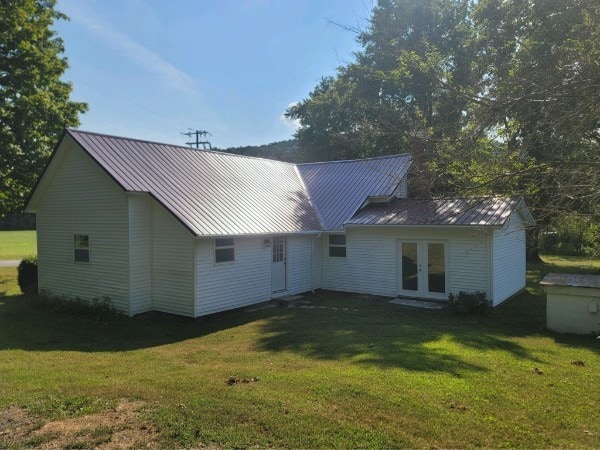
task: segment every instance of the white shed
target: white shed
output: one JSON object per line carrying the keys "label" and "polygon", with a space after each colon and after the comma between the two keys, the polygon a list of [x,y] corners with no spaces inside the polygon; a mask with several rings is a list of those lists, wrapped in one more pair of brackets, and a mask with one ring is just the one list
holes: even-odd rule
{"label": "white shed", "polygon": [[600,335],[600,275],[563,274],[559,273],[550,273],[544,277],[540,284],[545,287],[547,295],[547,329],[561,333],[586,334]]}
{"label": "white shed", "polygon": [[407,175],[412,159],[406,154],[361,160],[305,164],[301,165],[66,129],[25,209],[37,214],[39,288],[55,294],[86,299],[108,296],[120,311],[132,315],[154,310],[195,317],[265,301],[275,297],[323,288],[391,296],[401,295],[445,299],[450,292],[483,290],[496,305],[525,287],[525,226],[533,221],[521,198],[496,198],[429,200],[407,199]]}

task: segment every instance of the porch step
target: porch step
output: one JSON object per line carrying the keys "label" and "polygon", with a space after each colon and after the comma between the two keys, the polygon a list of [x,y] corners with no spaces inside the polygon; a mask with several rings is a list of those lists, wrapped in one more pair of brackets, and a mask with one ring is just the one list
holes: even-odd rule
{"label": "porch step", "polygon": [[439,310],[444,308],[448,305],[447,301],[439,300],[429,300],[414,298],[397,298],[390,301],[390,303],[414,308],[425,309]]}

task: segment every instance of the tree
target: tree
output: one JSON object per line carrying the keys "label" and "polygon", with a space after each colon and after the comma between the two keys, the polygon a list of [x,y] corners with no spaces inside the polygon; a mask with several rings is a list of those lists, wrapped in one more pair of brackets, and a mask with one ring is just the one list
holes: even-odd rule
{"label": "tree", "polygon": [[27,196],[44,166],[51,151],[65,127],[74,127],[79,124],[78,116],[87,110],[87,104],[70,101],[71,84],[60,80],[68,66],[66,58],[61,56],[64,52],[63,42],[51,28],[55,20],[68,19],[65,15],[55,10],[55,0],[3,0],[0,4],[0,116],[0,216],[21,211]]}
{"label": "tree", "polygon": [[363,157],[412,151],[415,160],[413,174],[418,183],[417,194],[426,197],[432,188],[439,190],[443,183],[435,181],[437,173],[432,164],[439,158],[439,150],[460,139],[468,122],[471,96],[464,94],[472,92],[481,76],[478,64],[477,39],[470,22],[471,1],[465,0],[425,0],[417,2],[410,0],[381,0],[373,11],[368,28],[358,34],[357,39],[363,49],[357,53],[355,61],[338,69],[337,78],[324,78],[308,98],[288,110],[288,117],[300,119],[301,127],[297,133],[301,151],[308,160]]}
{"label": "tree", "polygon": [[525,196],[539,222],[546,224],[559,220],[562,213],[596,214],[600,198],[600,3],[596,0],[480,0],[476,2],[457,0],[380,0],[372,13],[368,28],[357,35],[362,48],[353,62],[339,68],[336,77],[322,80],[309,97],[287,111],[289,116],[300,120],[301,126],[297,133],[300,149],[307,159],[334,159],[411,151],[414,158],[413,180],[419,183],[416,195],[493,195],[520,194]]}

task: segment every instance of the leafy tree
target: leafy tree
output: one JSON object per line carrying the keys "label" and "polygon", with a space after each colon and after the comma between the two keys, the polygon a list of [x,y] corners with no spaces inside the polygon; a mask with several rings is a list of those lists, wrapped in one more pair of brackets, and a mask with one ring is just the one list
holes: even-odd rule
{"label": "leafy tree", "polygon": [[355,61],[339,69],[337,77],[323,79],[308,98],[288,110],[288,116],[300,119],[301,126],[296,135],[306,159],[335,159],[372,156],[411,151],[415,159],[415,181],[413,187],[418,184],[416,195],[428,195],[432,187],[439,190],[448,183],[438,179],[437,185],[431,185],[437,173],[433,165],[438,159],[443,148],[460,140],[468,123],[472,95],[466,95],[478,87],[479,74],[477,37],[470,22],[471,2],[466,0],[425,0],[417,2],[410,0],[381,0],[374,10],[368,27],[356,37],[364,50],[357,53]]}
{"label": "leafy tree", "polygon": [[337,77],[323,79],[308,98],[288,110],[289,116],[300,120],[301,126],[297,133],[300,149],[306,159],[334,159],[411,151],[415,159],[413,186],[417,182],[417,195],[499,195],[520,193],[526,197],[539,222],[548,223],[559,220],[563,212],[593,214],[600,202],[600,3],[596,0],[480,0],[476,2],[457,0],[381,0],[374,9],[367,29],[357,35],[362,48],[353,62],[338,69]]}
{"label": "leafy tree", "polygon": [[61,56],[64,51],[63,42],[52,29],[53,21],[68,18],[54,9],[56,0],[3,0],[0,4],[0,207],[0,216],[21,211],[25,199],[35,182],[64,127],[79,125],[78,115],[87,110],[87,104],[69,101],[72,85],[60,80],[68,66],[66,58]]}

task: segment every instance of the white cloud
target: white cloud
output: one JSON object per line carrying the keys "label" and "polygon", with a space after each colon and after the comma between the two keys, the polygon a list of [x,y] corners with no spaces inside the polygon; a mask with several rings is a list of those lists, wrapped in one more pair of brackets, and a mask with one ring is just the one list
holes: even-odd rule
{"label": "white cloud", "polygon": [[102,19],[81,8],[79,3],[65,2],[60,6],[69,17],[76,23],[80,24],[111,47],[142,68],[160,78],[174,89],[187,93],[194,92],[195,82],[192,77],[180,70],[164,59],[158,54],[140,44]]}
{"label": "white cloud", "polygon": [[[280,120],[287,126],[296,130],[300,128],[301,124],[299,119],[293,119],[285,116],[285,112],[280,116]],[[291,107],[292,107],[298,104],[298,102],[292,102],[294,103],[290,103],[286,109],[286,111]]]}

